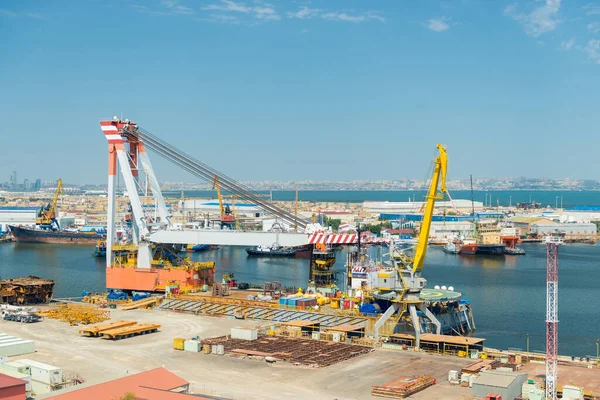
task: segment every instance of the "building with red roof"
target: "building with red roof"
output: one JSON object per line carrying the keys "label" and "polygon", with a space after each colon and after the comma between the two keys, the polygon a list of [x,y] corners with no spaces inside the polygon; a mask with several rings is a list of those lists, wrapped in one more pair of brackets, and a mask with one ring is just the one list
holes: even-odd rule
{"label": "building with red roof", "polygon": [[200,395],[195,395],[189,394],[189,382],[164,368],[157,368],[151,370],[131,375],[125,377],[102,383],[73,390],[47,398],[47,400],[78,400],[83,399],[106,400],[120,399],[130,392],[136,400],[202,400],[217,399],[214,397],[204,397]]}
{"label": "building with red roof", "polygon": [[16,378],[6,375],[0,373],[0,399],[7,400],[26,400],[26,386],[27,382],[21,379]]}

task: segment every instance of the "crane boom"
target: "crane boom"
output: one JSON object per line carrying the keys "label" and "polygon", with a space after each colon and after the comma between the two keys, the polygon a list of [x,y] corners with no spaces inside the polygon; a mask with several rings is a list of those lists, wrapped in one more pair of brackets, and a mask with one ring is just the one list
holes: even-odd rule
{"label": "crane boom", "polygon": [[216,174],[214,177],[214,182],[213,189],[216,189],[219,203],[220,215],[221,217],[225,215],[225,212],[221,193],[220,188],[218,177]]}
{"label": "crane boom", "polygon": [[[426,205],[418,241],[413,259],[413,263],[412,268],[414,272],[422,271],[427,248],[433,213],[436,200],[440,200],[444,199],[444,195],[447,191],[446,186],[447,164],[447,154],[445,149],[441,144],[437,144],[437,148],[440,153],[434,162],[434,169],[431,182],[428,193],[426,197]],[[438,194],[438,188],[441,179],[441,194]]]}
{"label": "crane boom", "polygon": [[36,225],[51,225],[55,221],[56,217],[57,203],[60,195],[63,194],[63,184],[62,179],[59,178],[57,182],[57,188],[53,197],[52,201],[44,211],[43,205],[38,218],[36,218]]}

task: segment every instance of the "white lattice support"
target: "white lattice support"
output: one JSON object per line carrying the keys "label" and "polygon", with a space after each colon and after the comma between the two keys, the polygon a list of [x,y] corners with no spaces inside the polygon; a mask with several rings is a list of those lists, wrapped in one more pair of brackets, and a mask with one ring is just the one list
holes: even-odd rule
{"label": "white lattice support", "polygon": [[551,237],[546,240],[547,246],[547,286],[546,319],[546,383],[545,388],[546,399],[557,400],[557,378],[558,374],[557,367],[558,343],[558,248],[561,243],[559,239]]}

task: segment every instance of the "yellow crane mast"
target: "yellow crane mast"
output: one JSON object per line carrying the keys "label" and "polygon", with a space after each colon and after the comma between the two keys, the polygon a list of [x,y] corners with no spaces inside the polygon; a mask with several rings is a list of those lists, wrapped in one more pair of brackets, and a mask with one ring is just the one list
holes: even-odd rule
{"label": "yellow crane mast", "polygon": [[218,199],[219,203],[220,215],[220,220],[222,225],[227,225],[231,226],[231,224],[235,222],[235,217],[229,207],[224,207],[223,200],[220,188],[218,177],[219,176],[215,175],[214,180],[213,189],[216,189]]}
{"label": "yellow crane mast", "polygon": [[57,202],[60,195],[63,194],[63,184],[62,179],[59,178],[57,182],[57,188],[53,197],[52,201],[46,207],[42,206],[37,216],[36,221],[36,225],[51,225],[56,219]]}
{"label": "yellow crane mast", "polygon": [[434,167],[431,182],[426,198],[425,209],[418,240],[413,257],[402,250],[392,248],[391,254],[394,267],[393,271],[384,271],[379,273],[379,280],[385,282],[385,286],[380,284],[376,297],[390,301],[391,305],[375,324],[375,333],[378,338],[378,330],[394,313],[399,312],[398,318],[402,317],[403,313],[408,312],[415,330],[416,348],[420,346],[420,325],[417,308],[425,314],[436,327],[436,333],[440,333],[441,323],[424,305],[420,297],[422,289],[426,287],[427,281],[421,275],[427,250],[428,241],[435,204],[435,200],[441,200],[445,198],[447,169],[447,154],[445,148],[440,144],[436,144],[439,154],[434,160]]}

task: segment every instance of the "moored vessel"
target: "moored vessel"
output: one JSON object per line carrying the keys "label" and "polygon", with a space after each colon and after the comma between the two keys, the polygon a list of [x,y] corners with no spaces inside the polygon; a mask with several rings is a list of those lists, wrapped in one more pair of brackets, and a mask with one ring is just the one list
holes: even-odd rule
{"label": "moored vessel", "polygon": [[277,246],[276,245],[272,246],[257,246],[245,249],[249,256],[256,256],[279,257],[296,257],[296,250],[290,247]]}
{"label": "moored vessel", "polygon": [[76,244],[96,244],[99,239],[103,239],[104,235],[97,233],[93,231],[88,233],[53,230],[34,229],[9,225],[12,234],[15,241],[19,242],[42,243]]}

